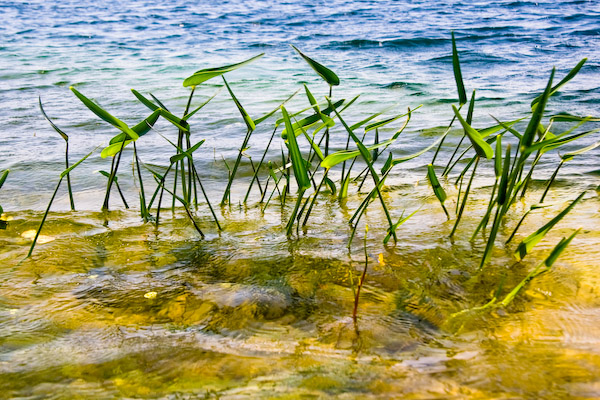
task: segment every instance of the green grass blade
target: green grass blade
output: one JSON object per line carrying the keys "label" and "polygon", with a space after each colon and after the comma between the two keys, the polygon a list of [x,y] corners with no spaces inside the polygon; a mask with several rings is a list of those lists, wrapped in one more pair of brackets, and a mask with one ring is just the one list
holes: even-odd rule
{"label": "green grass blade", "polygon": [[[404,211],[402,214],[398,221],[398,222],[393,225],[393,230],[395,231],[398,227],[404,223],[418,212],[421,209],[417,209],[409,215],[407,217],[403,217]],[[392,234],[388,229],[388,232],[384,239],[383,243],[386,244],[388,243],[392,236]]]}
{"label": "green grass blade", "polygon": [[547,268],[551,268],[554,263],[570,243],[573,239],[580,231],[580,229],[578,229],[567,238],[564,238],[558,243],[544,262]]}
{"label": "green grass blade", "polygon": [[224,76],[222,78],[232,98],[244,120],[246,124],[249,131],[254,131],[256,127],[254,122],[238,100],[231,89],[226,80]]}
{"label": "green grass blade", "polygon": [[450,128],[448,128],[445,133],[441,135],[438,139],[429,146],[413,154],[394,159],[392,159],[390,163],[390,167],[413,159],[423,154],[437,146],[442,141],[443,141],[446,136],[450,132]]}
{"label": "green grass blade", "polygon": [[213,99],[218,95],[222,89],[220,86],[214,94],[201,104],[192,111],[186,114],[181,120],[186,121],[190,118],[205,106]]}
{"label": "green grass blade", "polygon": [[186,158],[190,159],[191,161],[193,152],[195,152],[205,141],[205,139],[203,139],[197,143],[188,149],[189,150],[184,151],[180,148],[181,152],[171,157],[170,158],[170,164],[174,164]]}
{"label": "green grass blade", "polygon": [[71,166],[63,171],[60,175],[61,180],[63,178],[84,161],[95,152],[98,147],[96,147],[89,153],[81,159]]}
{"label": "green grass blade", "polygon": [[566,208],[550,221],[543,226],[535,232],[530,235],[526,238],[518,245],[517,249],[514,254],[517,260],[522,260],[531,250],[538,242],[542,240],[549,231],[582,199],[586,192],[583,192]]}
{"label": "green grass blade", "polygon": [[[296,122],[296,123],[292,124],[292,127],[295,134],[297,136],[301,134],[301,132],[299,128],[300,126],[305,127],[315,123],[321,120],[321,115],[317,114],[313,114]],[[321,114],[328,115],[333,109],[332,107],[328,107],[323,110]],[[285,140],[287,140],[287,128],[282,131],[281,137]],[[336,108],[344,103],[344,99],[340,100],[333,104]],[[280,121],[284,122],[283,118],[275,123],[280,125]],[[290,118],[293,116],[295,115],[291,115]]]}
{"label": "green grass blade", "polygon": [[301,90],[299,89],[291,95],[280,104],[271,111],[264,115],[254,120],[255,125],[259,124],[270,117],[282,108],[280,107],[284,105],[288,102]]}
{"label": "green grass blade", "polygon": [[466,134],[469,138],[475,150],[479,156],[487,159],[491,159],[494,153],[490,145],[482,138],[480,133],[469,125],[462,117],[456,107],[452,105],[453,110],[457,118],[463,127]]}
{"label": "green grass blade", "polygon": [[116,118],[79,92],[75,88],[71,86],[70,89],[84,104],[91,111],[95,114],[102,119],[130,136],[133,140],[137,140],[139,136],[123,122]]}
{"label": "green grass blade", "polygon": [[[292,162],[292,166],[298,187],[300,192],[307,190],[311,185],[306,168],[306,165],[299,149],[295,135],[288,135],[288,145],[290,157]],[[293,128],[287,111],[283,105],[281,108],[285,124],[287,130],[291,132]]]}
{"label": "green grass blade", "polygon": [[67,142],[69,138],[67,134],[56,126],[51,120],[45,112],[45,111],[42,104],[41,97],[41,95],[38,99],[39,101],[39,107],[44,117],[49,123],[54,130],[61,135],[62,138]]}
{"label": "green grass blade", "polygon": [[336,86],[340,84],[340,81],[338,77],[333,71],[307,56],[303,53],[297,48],[295,46],[291,45],[292,48],[308,63],[310,67],[330,85],[332,86]]}
{"label": "green grass blade", "polygon": [[497,135],[496,138],[496,145],[494,161],[494,169],[495,175],[497,179],[502,175],[502,142],[501,144],[502,135]]}
{"label": "green grass blade", "polygon": [[0,177],[0,188],[2,187],[5,182],[10,171],[9,169],[8,169],[4,171]]}
{"label": "green grass blade", "polygon": [[551,92],[552,84],[555,73],[555,68],[553,68],[548,82],[546,88],[534,108],[532,117],[521,140],[521,146],[523,149],[531,146],[533,142],[538,128],[544,112],[547,102]]}
{"label": "green grass blade", "polygon": [[580,155],[596,148],[600,146],[600,141],[598,141],[588,146],[565,154],[560,157],[564,161],[568,161],[574,158],[575,156]]}
{"label": "green grass blade", "polygon": [[434,193],[436,197],[439,201],[444,211],[449,219],[449,215],[444,205],[445,199],[446,201],[447,196],[445,191],[439,182],[432,164],[428,164],[427,177],[433,189]]}
{"label": "green grass blade", "polygon": [[554,149],[562,146],[568,143],[580,138],[600,131],[600,127],[599,129],[592,130],[578,133],[567,137],[557,136],[551,139],[545,140],[541,142],[534,144],[523,151],[524,154],[529,154],[539,150],[542,154]]}
{"label": "green grass blade", "polygon": [[117,154],[125,147],[133,142],[132,140],[126,140],[124,144],[123,145],[123,141],[116,142],[108,146],[102,150],[101,154],[101,158],[105,158],[116,155]]}
{"label": "green grass blade", "polygon": [[[587,60],[587,58],[583,58],[560,82],[551,89],[549,96],[551,96],[557,92],[560,88],[574,77],[580,70]],[[543,95],[541,95],[532,100],[531,107],[534,108],[542,99]]]}
{"label": "green grass blade", "polygon": [[452,54],[453,70],[458,92],[460,105],[464,105],[467,101],[467,97],[461,72],[459,58],[454,35],[454,32],[452,32]]}
{"label": "green grass blade", "polygon": [[195,72],[195,73],[184,80],[183,85],[184,87],[195,86],[215,77],[220,76],[226,73],[234,70],[246,65],[262,57],[264,53],[258,55],[244,61],[234,64],[213,68],[209,68],[200,70]]}
{"label": "green grass blade", "polygon": [[[142,121],[136,125],[130,128],[135,132],[141,137],[150,131],[160,115],[160,109],[156,109],[152,114]],[[110,140],[109,144],[113,144],[118,143],[131,138],[127,134],[123,133],[117,135]]]}
{"label": "green grass blade", "polygon": [[497,201],[499,205],[503,205],[506,201],[507,196],[507,192],[509,177],[510,164],[511,154],[511,146],[509,143],[507,146],[502,169],[502,173],[499,186],[498,193],[498,199]]}

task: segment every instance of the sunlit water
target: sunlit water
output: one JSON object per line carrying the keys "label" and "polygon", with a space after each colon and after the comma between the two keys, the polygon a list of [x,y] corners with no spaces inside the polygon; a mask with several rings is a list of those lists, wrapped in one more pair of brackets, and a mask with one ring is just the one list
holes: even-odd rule
{"label": "sunlit water", "polygon": [[[195,70],[240,61],[263,51],[267,54],[255,63],[227,75],[231,87],[253,117],[266,113],[305,83],[321,98],[328,90],[288,45],[292,43],[336,71],[343,82],[333,93],[335,98],[361,97],[347,113],[350,123],[397,103],[387,116],[423,104],[393,149],[395,155],[409,154],[430,144],[449,121],[456,94],[451,62],[450,30],[455,29],[467,91],[478,89],[474,125],[481,128],[494,123],[489,114],[507,120],[526,116],[531,100],[542,90],[554,65],[560,80],[581,58],[589,58],[579,75],[549,101],[548,114],[564,111],[579,115],[600,115],[600,4],[595,1],[530,2],[526,1],[456,2],[207,2],[200,6],[182,2],[109,2],[102,9],[86,1],[54,3],[0,3],[0,170],[12,169],[0,196],[10,226],[0,233],[0,395],[4,398],[250,398],[482,398],[600,398],[600,203],[598,196],[600,153],[596,150],[567,162],[546,201],[551,207],[535,211],[524,222],[512,244],[502,245],[529,205],[536,202],[559,159],[554,151],[543,157],[525,200],[516,204],[502,227],[490,265],[480,274],[477,269],[486,243],[482,237],[468,241],[488,202],[493,176],[492,162],[484,162],[463,221],[452,241],[448,236],[454,221],[447,221],[425,178],[425,165],[431,161],[431,153],[397,167],[383,194],[394,218],[421,209],[398,230],[398,244],[384,246],[385,216],[376,203],[368,210],[367,271],[355,325],[352,320],[353,290],[365,265],[363,223],[349,249],[349,219],[364,196],[353,183],[345,203],[323,195],[306,229],[288,239],[284,232],[295,194],[282,209],[277,198],[262,214],[256,190],[247,206],[240,206],[250,177],[250,165],[245,159],[234,187],[232,207],[216,208],[225,230],[218,233],[203,202],[197,216],[207,238],[200,239],[182,209],[163,212],[161,227],[141,223],[137,209],[137,190],[131,177],[131,152],[127,152],[119,181],[133,209],[124,210],[115,192],[109,216],[99,213],[106,179],[96,171],[111,169],[98,152],[72,173],[77,212],[70,212],[66,190],[60,191],[33,257],[23,260],[32,241],[23,233],[36,229],[63,166],[64,142],[43,119],[36,103],[41,95],[47,113],[69,134],[73,161],[117,134],[115,130],[95,117],[67,89],[72,84],[129,124],[149,115],[128,90],[150,91],[177,113],[182,113],[189,93],[180,83]],[[223,160],[232,163],[245,133],[244,125],[227,92],[223,91],[192,120],[192,141],[207,139],[195,156],[213,205],[219,203],[228,175]],[[577,228],[583,229],[550,272],[535,279],[507,309],[451,317],[456,312],[485,304],[500,287],[505,294],[549,253],[553,245]],[[584,189],[585,199],[519,264],[512,256],[516,243],[551,219]],[[140,156],[145,163],[166,165],[173,148],[153,131],[139,141]],[[247,152],[256,161],[271,133],[273,119],[260,125]],[[217,78],[198,87],[196,105],[214,93],[222,83]],[[443,166],[461,135],[458,130],[450,135],[437,161]],[[446,205],[454,217],[457,189],[452,178],[442,182],[450,195]],[[332,131],[332,147],[342,148],[346,137],[338,127]],[[302,92],[287,107],[293,111],[308,106]],[[176,134],[167,123],[159,122],[157,131],[172,139]],[[567,149],[572,150],[599,140],[593,134]],[[279,163],[280,138],[268,157]]]}

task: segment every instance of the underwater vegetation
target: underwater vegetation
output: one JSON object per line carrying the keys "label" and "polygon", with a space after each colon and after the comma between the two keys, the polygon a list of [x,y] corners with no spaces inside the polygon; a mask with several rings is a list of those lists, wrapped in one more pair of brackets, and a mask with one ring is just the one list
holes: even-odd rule
{"label": "underwater vegetation", "polygon": [[[452,67],[458,95],[457,102],[451,106],[454,114],[441,133],[412,154],[395,155],[395,143],[417,113],[423,111],[421,105],[412,105],[401,111],[386,108],[355,121],[355,104],[358,96],[348,99],[340,95],[343,82],[334,71],[292,46],[293,51],[321,78],[329,94],[318,99],[305,84],[294,93],[284,95],[279,105],[266,114],[252,117],[234,92],[235,84],[226,80],[225,75],[262,57],[262,53],[238,63],[199,70],[183,80],[183,86],[190,91],[184,111],[173,110],[153,94],[132,88],[131,93],[148,111],[148,115],[133,126],[114,116],[119,110],[109,111],[71,85],[70,90],[89,111],[114,128],[114,136],[99,154],[108,161],[106,169],[98,172],[107,178],[102,208],[107,225],[114,216],[109,212],[110,197],[116,190],[126,208],[130,207],[118,182],[132,178],[137,191],[139,217],[145,223],[160,226],[164,209],[182,210],[199,236],[204,238],[206,229],[224,230],[218,216],[220,210],[235,207],[255,207],[264,212],[269,206],[285,209],[286,221],[283,229],[290,240],[303,234],[311,224],[311,215],[320,202],[338,202],[342,208],[351,194],[361,197],[360,205],[348,213],[349,236],[347,246],[352,248],[359,227],[364,226],[365,265],[359,281],[355,283],[353,318],[356,323],[360,293],[368,271],[367,237],[368,229],[362,221],[368,209],[377,207],[383,212],[386,229],[382,244],[389,246],[398,245],[398,233],[404,223],[421,210],[418,203],[410,210],[396,210],[390,207],[384,194],[387,178],[406,162],[419,158],[426,167],[426,178],[448,221],[453,221],[448,237],[468,234],[470,241],[484,244],[485,249],[477,267],[483,275],[496,247],[509,245],[531,211],[549,206],[544,202],[564,163],[599,146],[600,141],[559,155],[560,150],[582,138],[597,133],[600,129],[586,129],[586,123],[600,121],[595,117],[564,114],[546,115],[546,107],[551,98],[583,68],[586,60],[582,60],[560,79],[551,70],[545,89],[531,103],[527,116],[511,120],[496,120],[493,126],[479,126],[473,117],[477,101],[475,89],[467,96],[455,39],[452,33]],[[245,125],[235,162],[231,165],[223,160],[228,174],[220,201],[210,199],[195,161],[203,151],[204,138],[199,137],[202,110],[224,87]],[[508,306],[532,279],[549,270],[557,259],[580,231],[576,230],[560,240],[546,258],[509,291],[499,282],[497,292],[488,303],[452,314],[451,319],[473,312]],[[56,186],[33,237],[27,256],[31,258],[50,213],[52,205],[65,179],[71,210],[76,211],[71,182],[71,172],[98,150],[100,146],[87,149],[87,155],[72,163],[69,159],[69,135],[56,125],[47,113],[40,97],[39,106],[42,115],[65,142],[65,169],[58,175]],[[538,202],[530,204],[508,238],[499,236],[500,227],[516,212],[515,204],[523,200],[533,181],[534,171],[545,154],[559,154],[558,163]],[[484,216],[470,234],[459,229],[473,195],[475,180],[484,168],[494,172],[488,203],[481,210]],[[514,246],[514,257],[517,262],[528,256],[553,227],[584,199],[585,192],[580,194],[555,216]],[[138,147],[144,145],[144,135],[160,135],[172,149],[165,165],[146,164],[139,156]],[[272,133],[258,161],[246,154],[257,126],[271,124]],[[461,131],[462,137],[445,166],[435,162],[445,139],[455,129]],[[224,85],[201,104],[195,104],[194,96],[210,79],[221,79]],[[455,210],[449,209],[447,185],[453,185],[458,186]],[[161,117],[172,126],[173,133],[159,132],[153,127]],[[130,152],[132,156],[132,174],[129,178],[122,173],[124,159]],[[288,104],[292,99],[302,95],[307,99],[304,108],[292,109]],[[329,145],[332,134],[345,139],[345,148],[335,149]],[[209,212],[213,226],[204,227],[197,217],[198,212]],[[247,163],[250,168],[250,180],[240,177],[240,168]],[[234,185],[244,187],[244,197],[235,198]],[[9,171],[4,171],[0,178],[0,188],[6,179]],[[0,220],[0,228],[5,230],[7,222]]]}

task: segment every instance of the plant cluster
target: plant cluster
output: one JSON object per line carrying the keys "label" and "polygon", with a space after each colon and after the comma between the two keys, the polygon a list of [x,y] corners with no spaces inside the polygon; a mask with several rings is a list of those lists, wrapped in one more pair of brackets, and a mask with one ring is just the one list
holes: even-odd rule
{"label": "plant cluster", "polygon": [[[72,87],[71,91],[91,111],[118,131],[100,155],[111,160],[110,170],[100,172],[108,178],[102,210],[108,210],[112,188],[116,186],[125,206],[129,207],[118,183],[117,173],[126,147],[133,146],[134,178],[137,182],[140,216],[144,221],[158,225],[166,191],[174,211],[177,202],[182,206],[199,235],[205,236],[194,215],[204,199],[218,230],[223,229],[205,190],[194,161],[194,154],[203,144],[205,140],[192,140],[191,118],[216,96],[218,92],[196,107],[191,106],[197,89],[206,80],[220,77],[246,126],[246,132],[233,165],[225,164],[228,170],[227,183],[220,202],[221,208],[232,204],[231,190],[243,157],[248,158],[253,172],[242,203],[247,204],[253,191],[258,190],[258,204],[264,211],[275,198],[284,206],[294,187],[297,191],[294,205],[285,228],[288,237],[305,227],[320,196],[334,197],[341,201],[347,198],[350,184],[370,188],[348,222],[351,228],[350,247],[363,215],[371,204],[378,203],[384,212],[387,228],[384,244],[397,240],[396,229],[417,212],[393,216],[382,194],[387,177],[398,165],[437,149],[427,168],[427,178],[448,219],[452,219],[446,207],[447,194],[437,176],[436,158],[456,120],[462,128],[463,136],[440,175],[447,180],[460,161],[465,165],[454,183],[459,186],[454,224],[449,236],[455,235],[468,202],[474,178],[481,165],[493,168],[495,179],[485,214],[471,236],[473,241],[481,231],[486,244],[479,268],[485,267],[496,244],[500,225],[518,198],[523,198],[531,182],[534,170],[543,155],[599,130],[578,131],[581,126],[597,119],[566,114],[551,115],[544,123],[544,113],[548,99],[577,74],[587,60],[582,60],[558,83],[554,84],[554,69],[544,91],[531,102],[531,113],[526,117],[510,121],[497,120],[495,125],[479,129],[472,127],[476,92],[468,100],[462,76],[456,42],[452,33],[453,70],[458,92],[458,106],[452,105],[454,115],[444,131],[437,139],[416,153],[399,157],[393,155],[392,146],[406,128],[417,107],[377,120],[390,109],[381,110],[355,123],[348,122],[347,112],[357,99],[334,99],[333,88],[341,83],[334,72],[292,46],[298,54],[323,80],[329,89],[328,96],[318,100],[305,85],[268,113],[257,118],[251,117],[223,75],[261,58],[261,54],[239,63],[197,71],[183,81],[183,86],[191,89],[184,112],[178,116],[152,94],[145,95],[132,89],[133,94],[151,113],[135,126],[129,126]],[[151,131],[158,118],[165,118],[177,131],[176,139],[163,138],[174,148],[168,165],[161,167],[147,165],[139,159],[137,148],[140,139]],[[75,210],[69,173],[93,153],[95,149],[73,165],[69,165],[68,136],[52,122],[45,112],[40,98],[39,105],[43,115],[65,141],[65,166],[30,249],[28,256],[32,253],[53,201],[66,176],[71,208]],[[554,218],[522,241],[516,248],[515,257],[520,260],[584,197],[584,192]],[[246,153],[257,126],[276,115],[272,133],[260,159],[257,163]],[[531,205],[506,242],[511,241],[524,218],[532,211],[545,206],[543,202],[562,164],[600,145],[597,143],[560,155],[560,161],[537,204]],[[506,306],[526,282],[548,269],[577,233],[558,242],[549,257],[500,303]],[[308,102],[306,108],[290,112],[285,106],[302,88]],[[334,151],[329,145],[334,129],[347,140],[344,149]],[[268,155],[279,129],[283,146],[278,160]],[[144,184],[142,170],[148,170],[156,184],[150,192]],[[382,128],[392,126],[397,120],[401,123],[388,138],[381,138]],[[553,131],[554,122],[571,123],[570,128],[560,132]],[[518,123],[529,118],[524,132],[517,131]],[[515,138],[502,140],[507,133]],[[469,102],[465,117],[461,112]],[[463,182],[470,172],[464,191]],[[485,232],[489,224],[490,229],[486,239]]]}

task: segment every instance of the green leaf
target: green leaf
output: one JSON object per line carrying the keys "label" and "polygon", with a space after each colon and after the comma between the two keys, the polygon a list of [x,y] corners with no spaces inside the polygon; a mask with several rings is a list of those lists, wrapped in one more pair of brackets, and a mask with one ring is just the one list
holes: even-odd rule
{"label": "green leaf", "polygon": [[185,119],[181,119],[171,113],[161,104],[160,107],[153,103],[148,99],[134,89],[131,89],[132,92],[138,100],[147,107],[153,111],[159,111],[161,116],[166,119],[178,128],[186,132],[190,131],[189,130],[189,126]]}
{"label": "green leaf", "polygon": [[215,93],[204,102],[192,111],[185,115],[182,119],[182,121],[186,121],[190,118],[201,109],[211,101],[222,89],[222,87],[219,87]]}
{"label": "green leaf", "polygon": [[553,68],[551,75],[547,84],[546,88],[536,104],[530,121],[522,138],[520,144],[522,148],[527,148],[532,145],[534,138],[543,115],[544,110],[551,92],[551,87],[552,83],[555,73],[555,68]]}
{"label": "green leaf", "polygon": [[6,180],[8,175],[10,171],[9,169],[8,169],[4,171],[0,177],[0,188],[1,188]]}
{"label": "green leaf", "polygon": [[578,229],[567,238],[562,238],[552,251],[550,255],[546,259],[544,262],[547,268],[551,268],[551,267],[561,254],[566,248],[577,234],[579,233],[580,229]]}
{"label": "green leaf", "polygon": [[446,201],[447,196],[444,190],[436,176],[434,168],[432,164],[428,164],[428,169],[427,176],[429,181],[432,186],[435,195],[442,205]]}
{"label": "green leaf", "polygon": [[594,149],[600,146],[600,141],[597,142],[592,144],[586,147],[567,153],[561,156],[562,161],[568,161],[572,159],[576,156],[582,154],[586,152]]}
{"label": "green leaf", "polygon": [[285,105],[285,104],[293,98],[300,90],[300,89],[297,90],[280,104],[271,111],[264,115],[254,120],[255,125],[257,125],[267,119],[281,109],[281,106]]}
{"label": "green leaf", "polygon": [[300,127],[301,130],[307,140],[310,144],[315,153],[321,162],[324,160],[324,156],[322,152],[317,143],[314,142],[310,136],[304,129],[305,128]]}
{"label": "green leaf", "polygon": [[98,147],[96,147],[89,153],[81,159],[71,166],[63,171],[60,175],[60,177],[61,179],[65,177],[68,174],[75,168],[90,156],[95,152]]}
{"label": "green leaf", "polygon": [[462,117],[456,107],[453,104],[452,107],[457,118],[463,127],[466,135],[468,136],[476,152],[480,157],[484,157],[487,159],[491,159],[494,153],[491,147],[487,142],[483,140],[480,133],[469,125]]}
{"label": "green leaf", "polygon": [[[576,75],[585,63],[587,60],[587,58],[583,58],[560,82],[551,89],[549,96],[551,96],[556,93],[559,89]],[[542,99],[543,95],[540,95],[533,100],[531,104],[532,110]]]}
{"label": "green leaf", "polygon": [[[408,114],[400,114],[393,117],[386,119],[382,121],[375,122],[366,126],[365,128],[365,132],[368,132],[382,127],[405,116]],[[421,106],[417,107],[418,108]]]}
{"label": "green leaf", "polygon": [[73,87],[71,85],[70,89],[84,104],[84,105],[100,118],[127,134],[134,140],[138,140],[139,136],[123,122],[116,118],[89,99],[82,94]]}
{"label": "green leaf", "polygon": [[233,100],[236,105],[246,124],[249,131],[253,131],[256,127],[254,122],[247,112],[245,110],[232,91],[225,78],[223,76],[223,80]]}
{"label": "green leaf", "polygon": [[[102,170],[99,171],[99,173],[104,176],[108,179],[110,179],[110,173],[106,171]],[[117,182],[118,178],[116,175],[113,179],[114,182]]]}
{"label": "green leaf", "polygon": [[191,147],[187,150],[175,155],[171,157],[170,158],[170,163],[173,164],[184,159],[185,158],[192,159],[192,155],[205,141],[205,139],[203,139],[197,143],[193,146]]}
{"label": "green leaf", "polygon": [[333,71],[314,60],[302,53],[299,49],[292,45],[290,46],[308,63],[310,67],[330,85],[332,86],[336,86],[340,84],[340,81],[338,77]]}
{"label": "green leaf", "polygon": [[429,146],[417,152],[410,155],[391,160],[391,164],[390,167],[410,160],[415,158],[425,153],[435,147],[443,140],[444,140],[445,136],[449,133],[450,129],[447,129],[445,133],[438,138],[438,140],[437,140]]}
{"label": "green leaf", "polygon": [[304,86],[305,92],[309,101],[309,102],[313,108],[316,114],[320,114],[320,110],[317,102],[315,98],[312,94],[308,88],[306,84],[302,85]]}
{"label": "green leaf", "polygon": [[500,181],[498,192],[498,196],[497,201],[499,205],[503,205],[506,200],[509,176],[511,153],[511,147],[510,142],[507,146],[502,169],[502,175]]}
{"label": "green leaf", "polygon": [[550,221],[543,226],[535,232],[530,235],[526,238],[518,245],[517,249],[514,254],[518,261],[523,259],[539,241],[541,241],[545,236],[551,229],[555,225],[582,199],[585,193],[583,192],[566,208]]}
{"label": "green leaf", "polygon": [[413,216],[420,210],[418,209],[406,217],[403,217],[404,213],[404,210],[402,213],[398,221],[393,225],[393,229],[391,230],[389,228],[387,234],[385,238],[384,239],[383,243],[386,244],[388,243],[392,236],[391,232],[393,230],[394,231],[401,225]]}
{"label": "green leaf", "polygon": [[582,132],[569,136],[556,136],[553,138],[536,143],[523,150],[523,154],[529,154],[535,151],[540,150],[542,154],[554,149],[562,146],[581,137],[600,131],[600,128],[594,130]]}
{"label": "green leaf", "polygon": [[454,75],[457,87],[459,98],[459,102],[461,106],[467,102],[467,97],[462,76],[456,43],[454,35],[454,32],[452,32],[452,58]]}
{"label": "green leaf", "polygon": [[68,141],[68,135],[56,126],[50,119],[45,112],[41,101],[41,96],[38,98],[39,102],[39,107],[45,119],[49,122],[51,126],[56,132],[60,134],[62,138],[66,141]]}
{"label": "green leaf", "polygon": [[[295,135],[288,135],[288,146],[295,178],[300,192],[307,190],[311,186],[306,167],[298,146]],[[281,108],[287,131],[293,131],[291,122],[288,113],[283,105]]]}
{"label": "green leaf", "polygon": [[[342,150],[337,152],[329,154],[321,163],[321,167],[328,169],[343,162],[361,155],[360,150]],[[394,142],[393,138],[383,142],[373,145],[366,147],[365,148],[370,151],[390,144]]]}
{"label": "green leaf", "polygon": [[501,143],[502,135],[497,135],[496,138],[496,147],[494,163],[494,168],[496,179],[497,179],[501,176],[502,172],[502,148]]}
{"label": "green leaf", "polygon": [[126,140],[123,146],[123,141],[116,142],[112,144],[111,144],[102,150],[101,154],[101,158],[106,158],[110,156],[113,156],[117,154],[123,149],[131,143],[134,141],[132,140]]}
{"label": "green leaf", "polygon": [[325,182],[329,188],[330,189],[331,195],[335,196],[336,192],[336,187],[335,183],[330,179],[331,178],[325,177]]}
{"label": "green leaf", "polygon": [[557,114],[552,116],[549,118],[551,121],[560,122],[583,121],[587,122],[588,121],[592,122],[596,122],[600,121],[600,118],[596,117],[588,116],[583,117],[570,114],[566,113],[560,113],[562,114]]}
{"label": "green leaf", "polygon": [[[292,126],[294,130],[295,136],[302,134],[299,128],[300,126],[305,127],[318,121],[322,118],[317,113],[310,116],[302,119],[293,124]],[[287,140],[287,128],[282,131],[281,137],[285,140]],[[327,107],[321,114],[329,114],[333,109],[332,107]],[[333,104],[336,108],[340,105],[344,103],[345,99],[342,99]],[[279,120],[275,123],[279,124]]]}
{"label": "green leaf", "polygon": [[[160,115],[160,109],[157,109],[149,116],[138,124],[130,128],[137,133],[140,137],[148,133],[157,120]],[[127,134],[123,133],[117,135],[110,140],[109,144],[117,143],[127,139],[131,139]]]}
{"label": "green leaf", "polygon": [[184,80],[183,85],[184,87],[195,86],[200,84],[212,78],[217,77],[246,65],[262,57],[264,53],[258,55],[246,60],[239,63],[218,67],[214,68],[210,68],[204,69],[197,71],[192,75]]}

